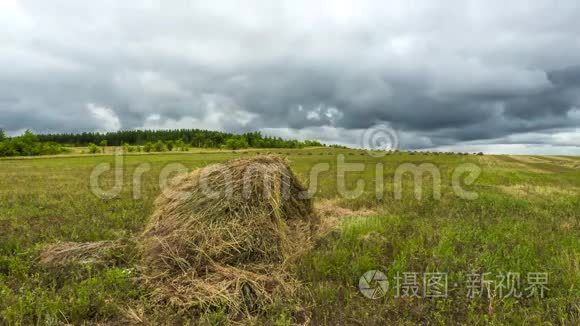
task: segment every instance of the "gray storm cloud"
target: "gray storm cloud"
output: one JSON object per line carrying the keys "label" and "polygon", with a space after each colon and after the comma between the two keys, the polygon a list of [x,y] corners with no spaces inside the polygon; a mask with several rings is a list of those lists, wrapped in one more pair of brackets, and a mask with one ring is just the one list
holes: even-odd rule
{"label": "gray storm cloud", "polygon": [[28,128],[40,132],[51,132],[145,128],[207,128],[231,131],[262,130],[270,134],[354,145],[364,129],[385,122],[398,130],[404,148],[448,148],[468,145],[493,150],[500,143],[524,150],[531,144],[551,146],[549,152],[580,153],[580,45],[577,34],[580,24],[580,4],[576,1],[509,1],[458,1],[385,4],[381,1],[247,1],[234,3],[227,1],[100,1],[96,2],[7,0],[0,3],[0,127],[13,134]]}

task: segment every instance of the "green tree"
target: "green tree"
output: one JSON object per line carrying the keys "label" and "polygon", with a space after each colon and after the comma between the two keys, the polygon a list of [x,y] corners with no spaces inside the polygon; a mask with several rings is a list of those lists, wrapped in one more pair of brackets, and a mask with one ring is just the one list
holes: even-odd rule
{"label": "green tree", "polygon": [[164,142],[160,140],[153,144],[153,150],[156,152],[163,152],[167,151],[167,148]]}
{"label": "green tree", "polygon": [[188,149],[188,145],[181,139],[180,139],[176,141],[174,147],[175,145],[175,149],[176,147],[178,151],[187,151]]}
{"label": "green tree", "polygon": [[6,139],[6,134],[4,130],[2,129],[0,129],[0,141],[2,141]]}
{"label": "green tree", "polygon": [[226,148],[234,150],[237,149],[237,140],[233,138],[229,138],[225,143],[225,146]]}
{"label": "green tree", "polygon": [[151,142],[147,142],[143,147],[143,151],[148,153],[152,151],[153,149],[153,144]]}
{"label": "green tree", "polygon": [[[12,138],[4,138],[0,143],[0,156],[25,156],[58,154],[66,151],[66,148],[54,142],[44,142],[46,143],[39,142],[39,138],[29,130],[26,130],[24,134],[20,136]],[[5,137],[4,133],[2,136]]]}
{"label": "green tree", "polygon": [[16,137],[20,140],[29,145],[36,143],[39,141],[37,136],[33,134],[30,130],[26,130],[24,134],[19,137]]}
{"label": "green tree", "polygon": [[97,153],[101,150],[99,148],[96,144],[92,143],[89,143],[88,148],[89,153]]}
{"label": "green tree", "polygon": [[173,150],[175,146],[173,145],[175,145],[173,141],[171,140],[167,141],[166,140],[166,144],[165,142],[168,151],[172,151]]}
{"label": "green tree", "polygon": [[18,154],[16,155],[24,156],[41,155],[41,148],[38,142],[38,137],[31,132],[30,130],[26,130],[23,135],[15,138],[11,143],[15,150]]}
{"label": "green tree", "polygon": [[99,144],[102,148],[102,152],[105,153],[105,150],[108,144],[108,141],[105,139],[103,139]]}
{"label": "green tree", "polygon": [[0,157],[5,156],[16,156],[20,155],[20,154],[13,145],[13,141],[7,140],[3,140],[5,141],[0,142]]}

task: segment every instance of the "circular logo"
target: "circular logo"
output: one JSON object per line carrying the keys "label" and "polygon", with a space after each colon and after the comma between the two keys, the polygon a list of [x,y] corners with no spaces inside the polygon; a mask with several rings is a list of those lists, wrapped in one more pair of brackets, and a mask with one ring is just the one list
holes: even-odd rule
{"label": "circular logo", "polygon": [[389,283],[385,274],[380,271],[376,270],[370,270],[362,275],[359,281],[359,289],[362,294],[366,297],[372,299],[378,299],[386,295],[389,288]]}
{"label": "circular logo", "polygon": [[374,157],[381,157],[385,155],[387,151],[393,151],[399,149],[399,138],[397,132],[393,129],[386,125],[379,125],[368,129],[363,132],[361,140],[361,145],[363,148],[370,149],[369,154]]}

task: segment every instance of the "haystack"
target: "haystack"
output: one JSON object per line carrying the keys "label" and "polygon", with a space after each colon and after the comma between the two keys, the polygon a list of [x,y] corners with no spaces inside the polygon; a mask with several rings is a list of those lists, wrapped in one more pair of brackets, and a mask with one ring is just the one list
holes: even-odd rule
{"label": "haystack", "polygon": [[233,313],[242,313],[257,309],[271,301],[273,296],[291,294],[296,285],[287,272],[290,263],[310,246],[313,233],[319,223],[311,201],[305,194],[305,189],[282,158],[275,156],[260,156],[251,158],[243,158],[209,166],[177,178],[156,200],[156,209],[139,241],[143,262],[143,271],[146,281],[155,289],[153,298],[188,310],[192,308],[226,307]]}

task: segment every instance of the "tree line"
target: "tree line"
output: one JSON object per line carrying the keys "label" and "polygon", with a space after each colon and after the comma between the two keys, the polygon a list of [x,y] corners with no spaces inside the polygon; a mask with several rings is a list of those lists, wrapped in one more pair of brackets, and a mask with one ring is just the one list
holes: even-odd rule
{"label": "tree line", "polygon": [[313,146],[323,146],[320,142],[307,140],[308,141],[287,140],[277,137],[270,137],[262,135],[260,132],[250,132],[242,134],[235,134],[215,131],[196,129],[177,129],[173,130],[128,130],[102,133],[96,132],[70,133],[62,133],[38,135],[40,142],[53,142],[64,145],[71,146],[87,146],[90,144],[99,144],[106,142],[109,146],[138,145],[145,145],[149,143],[166,142],[176,142],[180,141],[192,147],[203,148],[220,148],[224,147],[236,149],[241,148],[297,148]]}
{"label": "tree line", "polygon": [[60,144],[53,142],[40,142],[38,137],[28,130],[21,136],[9,138],[1,128],[0,131],[0,157],[11,156],[25,156],[48,155],[52,155],[62,153],[68,150]]}
{"label": "tree line", "polygon": [[155,130],[131,130],[101,133],[97,132],[69,133],[44,134],[36,135],[28,130],[22,135],[17,137],[7,137],[4,131],[0,128],[0,156],[25,156],[58,154],[67,151],[66,147],[78,146],[82,147],[87,146],[89,153],[104,152],[105,146],[122,146],[126,152],[142,152],[187,151],[190,147],[207,148],[225,148],[233,150],[247,148],[298,148],[320,146],[325,146],[317,141],[308,140],[304,141],[286,140],[279,137],[267,137],[258,132],[250,132],[242,134],[236,134],[197,129]]}

